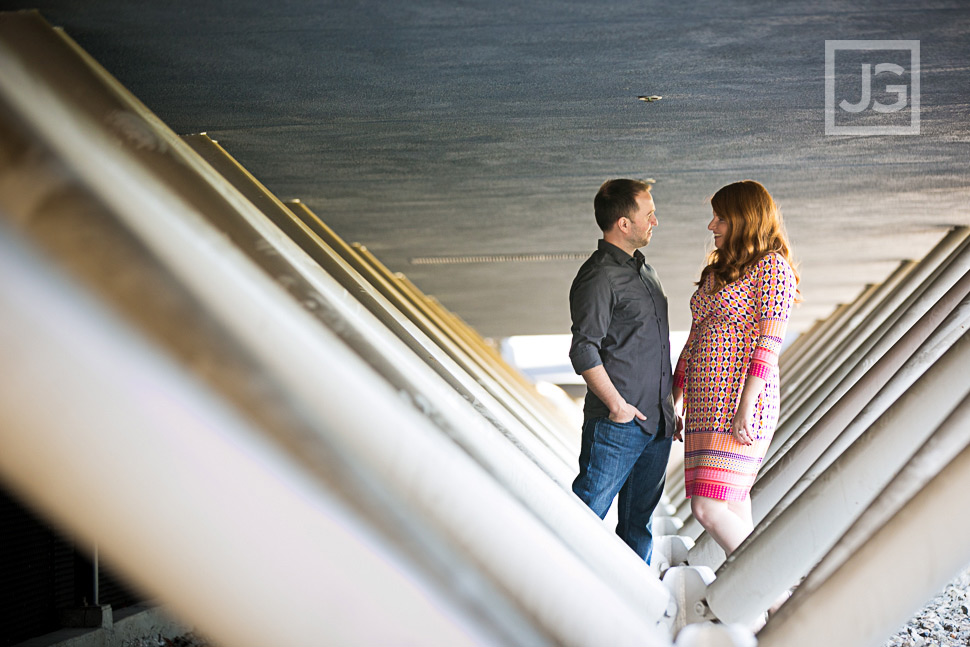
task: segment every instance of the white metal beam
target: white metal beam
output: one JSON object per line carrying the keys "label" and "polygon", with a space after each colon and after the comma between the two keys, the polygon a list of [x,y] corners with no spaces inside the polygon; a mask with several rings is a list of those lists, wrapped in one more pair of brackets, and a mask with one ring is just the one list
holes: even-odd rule
{"label": "white metal beam", "polygon": [[[813,415],[791,438],[788,445],[779,454],[779,460],[768,462],[752,491],[753,515],[756,523],[765,517],[814,463],[850,426],[861,431],[867,427],[917,380],[962,334],[970,317],[970,273],[968,273],[914,326],[847,389],[840,387],[827,398],[829,406],[821,406],[822,414]],[[850,432],[840,441],[843,447],[847,440],[857,435]]]}
{"label": "white metal beam", "polygon": [[970,386],[964,378],[970,355],[970,335],[965,334],[913,386],[823,472],[818,475],[807,474],[803,481],[804,490],[796,501],[767,517],[721,567],[708,593],[708,603],[718,618],[727,621],[743,620],[768,608],[783,591],[797,583],[824,555],[966,394]]}
{"label": "white metal beam", "polygon": [[905,275],[899,283],[865,317],[849,336],[826,353],[815,354],[808,363],[780,384],[783,405],[790,409],[797,407],[801,400],[815,389],[863,343],[895,316],[906,311],[906,304],[915,298],[922,286],[945,267],[955,251],[966,242],[970,232],[969,227],[956,227],[943,237],[917,265]]}
{"label": "white metal beam", "polygon": [[970,517],[954,511],[954,494],[970,490],[970,400],[965,400],[804,581],[758,636],[761,647],[813,647],[820,644],[872,647],[883,646],[890,635],[970,561]]}
{"label": "white metal beam", "polygon": [[[427,562],[450,558],[459,568],[453,573],[465,612],[479,600],[478,612],[488,618],[505,617],[511,624],[503,631],[500,622],[483,622],[513,642],[539,641],[581,645],[602,639],[614,644],[664,644],[668,641],[658,627],[587,568],[542,525],[422,416],[402,403],[397,393],[291,298],[279,281],[253,265],[224,235],[209,228],[194,195],[182,195],[167,183],[174,166],[183,165],[203,174],[210,173],[173,133],[164,128],[99,70],[85,70],[52,40],[49,30],[7,23],[0,34],[0,92],[15,111],[85,186],[106,203],[124,224],[204,307],[225,333],[246,348],[267,376],[287,392],[303,414],[315,421],[322,441],[394,502],[397,516],[411,517],[411,531],[434,540],[424,549]],[[91,103],[72,105],[78,93],[43,83],[48,74],[73,74],[77,84],[99,77],[111,90],[87,95]],[[168,565],[184,586],[166,589],[163,598],[174,602],[191,580],[169,560]],[[100,406],[83,424],[94,433],[111,411]],[[43,447],[56,424],[45,417],[33,435]],[[120,144],[115,128],[134,129],[142,146]],[[263,236],[280,246],[293,245],[268,229]],[[229,643],[251,644],[237,633],[223,633]],[[28,53],[45,46],[55,49],[39,60]],[[404,540],[402,547],[421,555],[421,543]],[[203,607],[191,609],[178,607],[192,618],[206,614]],[[125,495],[138,493],[137,480],[122,488]],[[190,563],[205,564],[206,554],[193,553]],[[241,616],[258,623],[262,608]],[[124,535],[123,519],[112,517],[108,520]],[[128,422],[138,423],[147,412],[139,409]],[[28,417],[42,414],[32,405],[23,412]],[[81,461],[78,470],[96,469],[96,465]],[[134,561],[126,565],[137,576],[142,572]],[[79,510],[86,508],[79,499],[67,498]],[[77,516],[64,516],[62,520],[82,525]],[[483,588],[497,608],[484,604]],[[19,337],[31,327],[27,323],[11,337]],[[102,492],[106,507],[111,508],[112,497]],[[238,595],[259,594],[241,586]],[[204,469],[204,460],[193,460],[190,465]],[[128,524],[146,524],[131,514]],[[360,614],[347,614],[344,622],[359,619]],[[65,65],[45,69],[52,59]],[[278,594],[281,584],[265,587]],[[39,447],[27,447],[27,453],[38,454]],[[115,546],[121,560],[123,547]]]}

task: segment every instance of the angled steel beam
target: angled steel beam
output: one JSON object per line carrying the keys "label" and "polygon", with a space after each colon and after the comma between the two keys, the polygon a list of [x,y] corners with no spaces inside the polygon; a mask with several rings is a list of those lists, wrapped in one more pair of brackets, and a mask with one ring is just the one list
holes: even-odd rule
{"label": "angled steel beam", "polygon": [[[0,350],[8,378],[0,392],[0,470],[5,480],[34,505],[86,540],[98,542],[103,553],[142,591],[162,599],[171,610],[222,641],[240,645],[307,644],[324,636],[336,642],[438,641],[474,646],[480,639],[498,645],[503,638],[468,618],[458,598],[440,594],[438,586],[359,519],[360,513],[322,488],[320,480],[296,467],[249,422],[196,384],[192,377],[96,301],[60,277],[12,236],[0,226]],[[346,473],[346,485],[367,486]],[[374,614],[380,615],[381,623],[358,621]],[[157,532],[159,528],[181,528],[182,532]]]}
{"label": "angled steel beam", "polygon": [[817,354],[786,381],[781,384],[781,396],[787,408],[797,407],[801,400],[815,389],[867,339],[880,328],[907,309],[906,304],[916,298],[921,287],[944,267],[955,251],[966,242],[970,232],[969,227],[955,227],[910,271],[905,276],[893,290],[870,312],[853,332],[827,354]]}
{"label": "angled steel beam", "polygon": [[[532,435],[520,425],[509,430],[511,437],[502,436],[402,341],[388,330],[353,298],[347,298],[347,290],[322,268],[301,262],[300,257],[262,237],[247,249],[249,256],[257,263],[264,259],[292,258],[287,287],[291,293],[297,289],[298,277],[304,277],[307,284],[295,296],[299,302],[313,304],[309,311],[332,330],[410,402],[540,519],[591,568],[642,608],[660,618],[666,609],[667,592],[643,563],[568,490],[571,471],[558,475],[565,479],[558,483],[540,469],[535,457],[522,449]],[[333,273],[341,270],[333,265],[339,260],[320,257],[326,246],[298,218],[210,139],[198,135],[186,138],[220,174],[264,213],[266,218],[278,226],[313,259],[320,259]],[[544,462],[556,462],[550,456]]]}
{"label": "angled steel beam", "polygon": [[869,284],[852,301],[838,305],[829,317],[825,319],[818,328],[816,333],[802,345],[802,352],[786,356],[784,364],[779,356],[779,370],[785,378],[789,373],[797,374],[810,359],[816,353],[827,347],[831,347],[851,332],[858,322],[853,315],[880,291],[878,285]]}
{"label": "angled steel beam", "polygon": [[953,494],[970,490],[970,400],[964,400],[795,591],[757,637],[761,647],[806,647],[820,644],[870,646],[884,645],[889,636],[970,561],[970,516],[953,512]]}
{"label": "angled steel beam", "polygon": [[894,404],[822,473],[813,480],[805,479],[807,486],[794,503],[768,516],[718,570],[718,577],[708,590],[708,604],[717,617],[725,621],[746,619],[767,609],[780,594],[807,574],[966,395],[970,386],[964,378],[970,355],[970,334],[965,334]]}
{"label": "angled steel beam", "polygon": [[[520,391],[528,394],[533,404],[544,411],[551,421],[555,430],[561,431],[560,427],[572,429],[574,421],[566,415],[546,397],[539,393],[535,385],[520,371],[509,364],[497,349],[455,313],[444,307],[436,298],[425,294],[401,272],[394,272],[393,277],[404,293],[411,294],[413,299],[420,301],[450,327],[469,347],[477,350],[479,354],[495,365],[513,384],[518,386]],[[578,450],[580,438],[578,434],[570,434],[570,440]]]}
{"label": "angled steel beam", "polygon": [[[0,22],[0,92],[8,109],[67,168],[66,172],[106,205],[117,221],[213,320],[216,333],[242,348],[263,377],[285,393],[295,415],[307,420],[317,434],[294,447],[270,442],[269,454],[284,455],[262,471],[269,483],[296,493],[286,501],[260,485],[252,503],[232,506],[234,515],[286,504],[272,519],[285,527],[280,537],[297,532],[306,517],[289,511],[301,502],[307,515],[318,510],[316,497],[331,494],[320,458],[297,450],[313,448],[359,479],[343,484],[350,488],[368,483],[382,515],[358,510],[358,521],[386,539],[402,533],[394,547],[442,590],[429,594],[453,597],[462,624],[493,642],[586,644],[604,638],[612,644],[669,643],[668,637],[599,578],[474,462],[414,409],[401,405],[400,395],[291,296],[286,277],[272,275],[251,262],[227,235],[210,227],[203,213],[223,200],[254,216],[250,225],[279,250],[303,253],[236,192],[221,193],[200,187],[181,193],[176,186],[185,173],[197,173],[217,184],[218,175],[68,41],[35,17]],[[303,645],[320,636],[307,634],[308,618],[318,633],[321,611],[314,594],[299,602],[285,591],[293,574],[320,582],[321,570],[298,574],[292,567],[276,572],[252,571],[250,580],[271,582],[263,588],[236,582],[233,614],[237,629],[220,625],[216,636],[234,644],[273,644],[250,626],[291,621],[299,629],[289,642]],[[114,440],[141,428],[171,400],[125,398],[143,382],[132,378],[129,364],[102,380],[88,378],[92,398],[83,387],[92,367],[82,353],[78,370],[61,371],[64,388],[52,392],[79,409],[71,421],[96,436],[113,417],[105,398],[129,404],[134,409],[108,438]],[[22,424],[1,427],[28,441],[25,451],[3,466],[27,488],[35,487],[18,467],[46,457],[44,450],[64,427],[55,407],[36,405],[52,395],[46,384],[24,380],[34,396],[6,399],[3,409],[23,416]],[[192,457],[185,469],[213,478],[204,454],[193,453],[193,441],[204,438],[206,448],[217,453],[239,438],[222,424],[177,403],[175,419],[150,432],[154,440],[196,420],[222,443],[191,434],[160,458]],[[121,487],[112,482],[113,493],[97,490],[107,504],[97,510],[123,540],[138,536],[139,561],[145,562],[146,537],[127,528],[156,529],[128,507],[110,505],[120,498],[138,498],[140,469]],[[44,315],[25,317],[5,342],[5,348],[17,348],[17,340],[32,339],[24,348],[37,350],[73,331],[33,325]],[[182,586],[158,592],[202,627],[214,627],[204,604],[190,610],[184,603],[189,570],[161,559]],[[357,617],[374,618],[348,599],[338,598],[326,618],[353,636]],[[222,561],[182,543],[191,564],[226,563],[245,571],[249,561],[220,545]],[[142,353],[123,343],[115,358],[133,357],[149,378],[162,379]],[[166,482],[171,508],[199,493],[194,488],[184,491]],[[152,470],[119,441],[121,462]],[[66,489],[55,494],[83,514],[90,509]],[[327,527],[307,532],[318,556]],[[99,468],[96,462],[82,461],[73,466],[87,477]],[[150,585],[147,567],[131,561],[131,572]],[[220,605],[220,591],[208,590],[207,605]],[[229,465],[218,472],[231,480],[236,469]],[[113,513],[122,507],[127,511],[127,523]],[[258,460],[244,447],[242,460]],[[44,365],[54,370],[59,352]],[[31,353],[20,363],[29,372]],[[58,83],[70,79],[69,93]],[[78,515],[63,518],[81,524]],[[119,559],[127,553],[117,544]],[[376,627],[360,631],[376,635]]]}
{"label": "angled steel beam", "polygon": [[806,346],[810,346],[822,327],[826,325],[844,304],[838,304],[836,310],[824,319],[816,319],[809,328],[801,333],[796,339],[786,346],[779,357],[779,366],[786,365],[796,360],[803,351]]}
{"label": "angled steel beam", "polygon": [[559,420],[553,420],[538,399],[538,393],[533,397],[529,391],[518,387],[517,380],[511,376],[510,371],[504,361],[500,363],[494,361],[473,344],[469,343],[450,322],[425,300],[411,291],[363,245],[356,243],[351,245],[373,269],[379,275],[396,290],[402,300],[406,302],[429,323],[428,333],[446,344],[450,344],[464,352],[470,363],[466,370],[486,377],[494,383],[500,391],[502,401],[514,401],[517,406],[526,410],[544,427],[547,433],[556,437],[570,455],[578,456],[579,444],[570,447],[566,445],[566,436]]}
{"label": "angled steel beam", "polygon": [[[752,490],[753,515],[756,523],[765,517],[817,460],[832,447],[831,455],[835,455],[854,435],[851,431],[842,437],[850,425],[857,430],[863,430],[899,397],[960,337],[970,319],[970,274],[966,274],[940,300],[885,353],[846,390],[841,385],[818,407],[821,413],[810,416],[801,429],[792,434],[788,442],[789,446],[781,449],[774,460],[767,462],[763,473]],[[833,446],[837,438],[840,444]]]}
{"label": "angled steel beam", "polygon": [[[964,333],[970,320],[970,273],[961,279],[897,344],[891,353],[886,354],[788,450],[777,460],[768,465],[752,489],[752,512],[756,525],[771,514],[775,517],[788,506],[795,503],[805,484],[814,480],[922,376]],[[724,554],[712,539],[706,535],[698,538],[690,557],[691,563],[717,568],[724,562]]]}
{"label": "angled steel beam", "polygon": [[[824,354],[853,330],[876,309],[883,300],[896,289],[900,283],[918,263],[912,260],[903,260],[897,266],[881,283],[867,286],[852,303],[848,304],[840,313],[838,308],[827,320],[827,325],[812,342],[811,348],[801,352],[801,359],[787,362],[781,369],[784,373],[797,373],[804,367],[803,362],[813,355]],[[828,336],[830,342],[826,345],[819,343],[822,335]]]}

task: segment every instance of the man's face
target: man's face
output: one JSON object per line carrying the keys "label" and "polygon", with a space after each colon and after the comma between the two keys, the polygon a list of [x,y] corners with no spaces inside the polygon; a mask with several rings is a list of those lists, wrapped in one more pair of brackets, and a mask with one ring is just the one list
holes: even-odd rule
{"label": "man's face", "polygon": [[643,192],[636,199],[637,209],[628,219],[631,224],[628,242],[635,248],[645,247],[651,240],[653,227],[659,225],[656,217],[655,204],[650,192]]}

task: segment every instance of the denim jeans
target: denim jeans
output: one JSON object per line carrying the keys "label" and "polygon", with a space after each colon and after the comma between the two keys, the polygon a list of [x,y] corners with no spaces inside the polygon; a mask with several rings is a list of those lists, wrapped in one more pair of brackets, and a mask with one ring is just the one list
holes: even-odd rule
{"label": "denim jeans", "polygon": [[580,470],[572,486],[573,492],[602,519],[608,511],[615,497],[619,493],[617,534],[649,565],[652,548],[652,514],[663,492],[667,464],[672,440],[664,437],[664,426],[661,418],[656,435],[646,434],[636,422],[616,423],[606,418],[593,418],[584,422],[579,462]]}

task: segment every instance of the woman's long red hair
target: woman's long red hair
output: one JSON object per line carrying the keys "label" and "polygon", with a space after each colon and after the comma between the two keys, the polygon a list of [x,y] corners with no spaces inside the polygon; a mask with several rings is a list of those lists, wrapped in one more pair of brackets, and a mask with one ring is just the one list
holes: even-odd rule
{"label": "woman's long red hair", "polygon": [[797,286],[799,278],[792,256],[780,209],[766,188],[758,182],[751,180],[743,180],[725,186],[715,193],[711,200],[712,210],[729,224],[723,248],[712,251],[698,283],[702,285],[709,274],[713,277],[712,293],[737,280],[767,254],[777,253],[783,256],[794,272]]}

